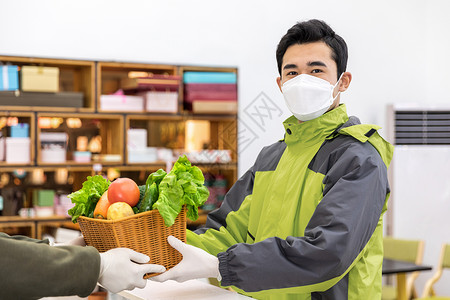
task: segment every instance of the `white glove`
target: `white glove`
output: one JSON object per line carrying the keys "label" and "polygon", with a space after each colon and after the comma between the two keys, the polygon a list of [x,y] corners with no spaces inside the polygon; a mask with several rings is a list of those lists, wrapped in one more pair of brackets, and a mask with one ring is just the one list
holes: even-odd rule
{"label": "white glove", "polygon": [[140,288],[144,288],[147,282],[143,277],[147,273],[161,273],[165,271],[165,267],[161,265],[150,264],[146,264],[151,259],[146,255],[139,253],[127,248],[115,248],[100,254],[101,258],[100,273],[98,281],[103,287],[113,293],[117,293],[123,290],[131,290],[137,287]]}
{"label": "white glove", "polygon": [[210,254],[201,249],[184,243],[178,239],[172,236],[168,236],[168,241],[171,246],[181,253],[183,257],[180,263],[163,274],[150,278],[152,280],[160,282],[168,280],[175,280],[179,282],[183,282],[192,279],[205,278],[209,278],[211,277],[216,278],[221,282],[221,278],[219,270],[219,261],[217,257]]}

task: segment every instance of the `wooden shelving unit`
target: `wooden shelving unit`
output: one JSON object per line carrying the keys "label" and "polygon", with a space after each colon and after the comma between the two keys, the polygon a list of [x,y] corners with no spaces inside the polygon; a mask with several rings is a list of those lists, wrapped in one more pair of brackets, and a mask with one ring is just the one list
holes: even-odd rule
{"label": "wooden shelving unit", "polygon": [[[0,62],[22,67],[29,65],[60,68],[60,91],[83,93],[83,107],[72,107],[67,103],[63,103],[59,106],[18,106],[13,103],[6,105],[0,105],[0,117],[15,116],[22,122],[28,123],[30,130],[30,164],[10,164],[0,161],[0,173],[10,173],[19,170],[30,173],[37,169],[49,173],[61,168],[66,169],[70,175],[72,190],[78,190],[87,176],[106,172],[110,169],[120,172],[121,176],[132,177],[139,184],[143,184],[149,173],[168,167],[165,161],[157,161],[150,163],[128,163],[127,142],[127,130],[131,128],[145,128],[148,132],[148,146],[169,148],[175,151],[184,147],[183,126],[188,120],[204,120],[209,122],[210,130],[210,149],[230,150],[232,158],[231,163],[194,163],[204,171],[224,175],[228,182],[228,189],[237,179],[238,162],[237,149],[237,114],[221,114],[197,115],[183,109],[183,85],[181,80],[179,88],[178,112],[174,113],[161,113],[114,111],[101,110],[100,95],[114,93],[120,86],[120,81],[133,71],[157,74],[178,75],[182,77],[185,71],[226,72],[237,73],[237,69],[228,67],[190,66],[121,62],[88,61],[30,57],[0,56]],[[101,136],[102,144],[100,156],[109,155],[121,158],[116,161],[92,161],[88,163],[80,163],[73,160],[74,142],[78,134],[90,135],[90,131]],[[42,132],[66,132],[69,136],[67,158],[64,163],[55,163],[43,162],[41,158],[41,136]],[[62,122],[59,128],[40,128],[39,118],[60,118]],[[79,118],[83,124],[81,129],[71,129],[64,125],[68,118]],[[26,234],[37,237],[38,229],[16,221],[11,226],[22,226]],[[1,226],[7,227],[9,217],[0,217]],[[58,226],[60,220],[55,221],[49,220],[50,224]],[[174,130],[176,135],[167,135]],[[4,92],[0,91],[0,98]]]}

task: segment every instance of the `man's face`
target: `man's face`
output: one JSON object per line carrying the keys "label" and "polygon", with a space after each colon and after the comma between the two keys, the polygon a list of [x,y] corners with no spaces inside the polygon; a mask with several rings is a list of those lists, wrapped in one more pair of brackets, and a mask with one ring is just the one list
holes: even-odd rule
{"label": "man's face", "polygon": [[[337,66],[332,57],[332,50],[325,42],[313,42],[311,43],[291,45],[286,51],[283,57],[281,76],[277,78],[277,83],[280,89],[285,82],[301,74],[306,74],[323,79],[329,82],[330,84],[335,85],[338,80],[337,73]],[[351,75],[349,72],[345,72],[339,85],[335,88],[333,98],[337,95],[338,91],[345,91],[350,83]],[[330,109],[335,108],[339,103],[339,94],[330,108]]]}

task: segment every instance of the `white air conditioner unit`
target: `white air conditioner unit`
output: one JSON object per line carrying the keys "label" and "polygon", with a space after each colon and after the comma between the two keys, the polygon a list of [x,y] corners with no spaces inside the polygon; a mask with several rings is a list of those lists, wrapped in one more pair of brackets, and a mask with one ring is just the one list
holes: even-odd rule
{"label": "white air conditioner unit", "polygon": [[[450,105],[435,106],[400,104],[389,106],[387,111],[388,139],[395,146],[394,155],[389,171],[391,191],[385,229],[388,234],[398,238],[415,239],[421,239],[425,241],[425,247],[423,264],[436,266],[442,243],[450,243]],[[426,280],[430,278],[433,272],[422,272],[416,282],[420,295]],[[450,295],[450,286],[436,285],[437,294]],[[450,282],[450,274],[444,274],[440,282]]]}

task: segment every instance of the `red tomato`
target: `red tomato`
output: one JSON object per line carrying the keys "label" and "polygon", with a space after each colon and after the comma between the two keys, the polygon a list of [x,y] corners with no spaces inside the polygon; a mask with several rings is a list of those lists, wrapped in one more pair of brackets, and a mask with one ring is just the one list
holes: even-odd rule
{"label": "red tomato", "polygon": [[126,178],[118,178],[113,181],[110,185],[108,189],[108,200],[111,204],[117,202],[124,202],[128,204],[133,207],[138,203],[140,196],[139,189],[137,185],[132,179]]}

